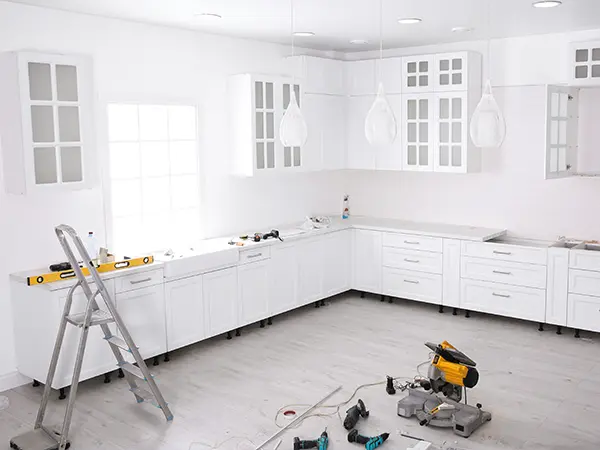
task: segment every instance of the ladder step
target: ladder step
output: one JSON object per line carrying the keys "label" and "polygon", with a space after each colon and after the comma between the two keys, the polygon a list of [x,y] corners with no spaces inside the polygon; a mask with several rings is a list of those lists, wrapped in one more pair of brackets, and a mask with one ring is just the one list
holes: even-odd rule
{"label": "ladder step", "polygon": [[117,336],[114,335],[107,338],[103,338],[110,344],[130,353],[131,353],[131,350],[125,341],[121,338]]}
{"label": "ladder step", "polygon": [[136,397],[143,399],[141,401],[138,400],[138,403],[145,402],[151,403],[154,406],[160,409],[162,409],[160,405],[152,393],[144,389],[138,387],[130,389],[130,391],[136,395]]}
{"label": "ladder step", "polygon": [[[109,312],[101,310],[97,310],[92,312],[90,326],[106,324],[114,322],[114,319]],[[86,313],[82,311],[82,313],[73,314],[66,316],[66,320],[70,323],[78,327],[82,327],[84,322]]]}
{"label": "ladder step", "polygon": [[[118,365],[121,369],[133,375],[142,380],[147,381],[147,380],[140,368],[128,362],[124,362]],[[150,374],[151,377],[154,378],[154,374]]]}

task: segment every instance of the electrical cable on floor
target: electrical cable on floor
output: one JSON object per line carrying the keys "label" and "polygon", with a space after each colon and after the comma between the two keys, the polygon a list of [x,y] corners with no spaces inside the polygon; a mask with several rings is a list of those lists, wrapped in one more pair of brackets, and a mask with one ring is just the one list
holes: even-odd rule
{"label": "electrical cable on floor", "polygon": [[235,439],[239,439],[240,441],[236,446],[236,450],[237,450],[241,442],[248,442],[254,447],[256,444],[251,440],[249,438],[237,436],[232,436],[213,446],[208,445],[201,442],[192,442],[188,450],[200,450],[200,447],[206,448],[211,450],[215,450],[219,448],[228,442]]}

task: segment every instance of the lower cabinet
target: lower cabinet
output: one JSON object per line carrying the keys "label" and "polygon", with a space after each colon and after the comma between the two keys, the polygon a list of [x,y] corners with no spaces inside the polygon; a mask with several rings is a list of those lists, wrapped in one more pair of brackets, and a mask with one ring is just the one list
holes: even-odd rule
{"label": "lower cabinet", "polygon": [[351,252],[351,240],[352,234],[351,230],[345,230],[328,234],[322,238],[321,255],[321,259],[323,267],[323,297],[327,298],[346,291],[350,290],[351,266],[352,255]]}
{"label": "lower cabinet", "polygon": [[297,291],[298,305],[304,305],[319,300],[323,298],[323,267],[322,252],[323,238],[310,238],[302,241],[298,241],[296,245],[297,250],[298,287]]}
{"label": "lower cabinet", "polygon": [[229,268],[205,274],[203,276],[204,323],[206,332],[206,337],[210,337],[238,328],[238,302],[237,298],[238,290],[237,267]]}
{"label": "lower cabinet", "polygon": [[600,332],[600,298],[598,297],[576,294],[572,293],[568,295],[568,302],[569,306],[568,311],[567,325],[572,328],[598,332]]}
{"label": "lower cabinet", "polygon": [[442,304],[442,275],[425,273],[388,267],[384,267],[382,280],[383,288],[383,294],[394,297],[403,298],[434,304]]}
{"label": "lower cabinet", "polygon": [[195,276],[175,281],[170,281],[165,283],[166,318],[167,336],[167,350],[170,351],[202,340],[205,336],[204,310],[203,295],[203,279],[202,275]]}
{"label": "lower cabinet", "polygon": [[159,284],[122,293],[117,293],[115,297],[118,312],[132,337],[141,354],[146,359],[166,352],[165,296],[163,284]]}
{"label": "lower cabinet", "polygon": [[250,324],[269,317],[269,259],[247,264],[238,267],[238,283],[239,321],[240,325]]}
{"label": "lower cabinet", "polygon": [[269,315],[275,315],[295,308],[299,305],[298,288],[298,268],[296,243],[277,243],[271,247],[271,257],[269,261]]}
{"label": "lower cabinet", "polygon": [[353,279],[353,289],[378,294],[382,294],[382,233],[377,231],[354,229],[353,234],[352,259],[354,264],[352,269]]}

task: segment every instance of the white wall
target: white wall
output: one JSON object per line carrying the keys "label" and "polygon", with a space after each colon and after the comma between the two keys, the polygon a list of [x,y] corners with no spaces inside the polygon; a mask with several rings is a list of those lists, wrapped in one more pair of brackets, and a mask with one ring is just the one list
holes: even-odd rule
{"label": "white wall", "polygon": [[[96,87],[101,101],[124,99],[173,99],[197,102],[200,106],[200,126],[204,179],[202,195],[204,206],[204,236],[222,235],[241,230],[258,231],[282,223],[295,222],[305,215],[340,210],[343,191],[343,174],[295,174],[284,178],[254,179],[238,179],[228,175],[231,150],[227,143],[229,132],[226,117],[226,79],[228,75],[246,72],[277,73],[281,71],[282,57],[290,53],[286,47],[94,17],[20,5],[0,1],[0,51],[28,49],[59,52],[91,54],[94,58]],[[102,241],[105,234],[102,188],[94,189],[48,197],[30,196],[8,196],[0,188],[0,239],[3,256],[0,260],[0,388],[14,380],[11,374],[17,369],[13,352],[8,273],[44,266],[52,261],[64,259],[53,231],[53,226],[65,222],[82,231],[94,230]]]}

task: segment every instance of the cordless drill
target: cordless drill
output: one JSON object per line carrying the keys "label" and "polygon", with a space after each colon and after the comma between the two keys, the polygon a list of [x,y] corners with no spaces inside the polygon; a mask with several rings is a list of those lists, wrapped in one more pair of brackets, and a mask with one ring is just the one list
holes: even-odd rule
{"label": "cordless drill", "polygon": [[347,410],[347,415],[343,423],[344,428],[347,430],[352,430],[358,422],[359,417],[366,418],[369,416],[369,411],[367,411],[366,407],[363,401],[359,399],[356,405]]}
{"label": "cordless drill", "polygon": [[354,429],[348,434],[348,441],[352,443],[357,442],[355,443],[364,444],[366,450],[373,450],[383,444],[389,437],[389,433],[385,433],[378,436],[372,437],[366,437],[358,434],[358,430]]}
{"label": "cordless drill", "polygon": [[326,428],[325,430],[317,440],[301,440],[297,437],[294,437],[294,450],[303,450],[312,448],[316,448],[319,450],[327,450],[328,444],[328,436]]}

